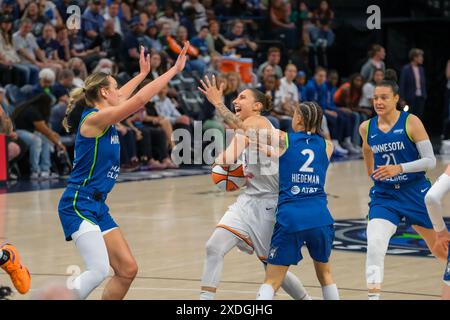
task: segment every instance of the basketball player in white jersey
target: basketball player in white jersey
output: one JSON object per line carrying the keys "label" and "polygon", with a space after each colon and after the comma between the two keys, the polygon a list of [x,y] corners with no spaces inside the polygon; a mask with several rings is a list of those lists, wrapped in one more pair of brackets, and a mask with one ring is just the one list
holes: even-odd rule
{"label": "basketball player in white jersey", "polygon": [[[429,216],[433,225],[433,228],[436,233],[436,238],[434,246],[434,251],[443,250],[446,252],[450,252],[449,248],[450,234],[443,218],[444,212],[441,201],[444,196],[450,191],[450,165],[448,165],[444,173],[439,177],[435,183],[427,193],[425,197],[425,203],[427,207]],[[450,300],[450,253],[447,256],[447,262],[443,278],[444,286],[443,284],[442,298],[444,300]]]}
{"label": "basketball player in white jersey", "polygon": [[[223,266],[224,257],[232,248],[236,247],[250,254],[254,252],[265,265],[275,221],[275,212],[278,199],[278,169],[278,163],[270,163],[265,167],[259,162],[255,162],[257,155],[257,149],[253,153],[248,146],[248,139],[237,131],[229,146],[215,161],[220,164],[235,164],[240,156],[244,163],[244,172],[248,178],[246,189],[229,208],[220,221],[206,244],[206,256],[202,278],[200,300],[213,300],[219,285]],[[271,100],[263,93],[254,89],[243,90],[233,102],[236,113],[234,115],[223,103],[223,84],[217,89],[215,76],[211,81],[205,76],[205,81],[201,81],[203,88],[198,88],[215,107],[230,127],[234,129],[265,129],[271,132],[274,128],[266,118],[261,116],[261,112],[271,109]],[[301,282],[292,273],[288,272],[282,284],[282,288],[295,300],[311,300]]]}

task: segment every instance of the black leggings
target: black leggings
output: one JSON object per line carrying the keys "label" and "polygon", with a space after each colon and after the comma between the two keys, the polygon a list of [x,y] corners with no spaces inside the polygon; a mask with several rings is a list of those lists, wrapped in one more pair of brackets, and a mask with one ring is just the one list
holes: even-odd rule
{"label": "black leggings", "polygon": [[136,157],[137,154],[136,147],[137,144],[135,135],[133,131],[129,129],[125,135],[123,135],[119,132],[118,132],[120,143],[120,158],[121,164],[129,164],[132,160],[132,159]]}
{"label": "black leggings", "polygon": [[168,157],[169,155],[167,140],[165,133],[161,128],[149,126],[145,126],[139,129],[142,131],[143,135],[147,135],[150,143],[146,143],[142,142],[142,145],[144,145],[141,150],[143,152],[142,155],[147,155],[149,159],[152,158],[156,160],[161,161]]}

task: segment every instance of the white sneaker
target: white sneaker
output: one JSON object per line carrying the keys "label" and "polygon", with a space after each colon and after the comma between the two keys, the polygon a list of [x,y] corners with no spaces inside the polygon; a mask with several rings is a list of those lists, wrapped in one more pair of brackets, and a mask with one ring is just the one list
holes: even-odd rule
{"label": "white sneaker", "polygon": [[40,178],[44,180],[51,179],[58,179],[59,177],[60,176],[56,173],[52,172],[41,172],[40,177]]}
{"label": "white sneaker", "polygon": [[334,142],[333,140],[334,149],[337,153],[341,154],[346,155],[349,153],[346,149],[342,148],[338,141],[336,139]]}
{"label": "white sneaker", "polygon": [[358,153],[362,153],[362,149],[359,145],[355,144],[353,144],[353,146],[357,151],[358,149]]}
{"label": "white sneaker", "polygon": [[362,152],[360,151],[354,147],[352,143],[348,141],[344,141],[342,144],[342,146],[346,149],[352,154],[358,154]]}
{"label": "white sneaker", "polygon": [[36,172],[32,172],[30,175],[30,180],[35,180],[39,179],[39,173]]}

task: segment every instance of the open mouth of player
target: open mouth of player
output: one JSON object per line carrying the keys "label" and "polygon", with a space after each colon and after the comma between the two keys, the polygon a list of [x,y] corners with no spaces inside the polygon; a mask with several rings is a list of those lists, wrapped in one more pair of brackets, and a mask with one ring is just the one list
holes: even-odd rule
{"label": "open mouth of player", "polygon": [[240,114],[241,108],[237,106],[235,106],[235,114],[238,115]]}

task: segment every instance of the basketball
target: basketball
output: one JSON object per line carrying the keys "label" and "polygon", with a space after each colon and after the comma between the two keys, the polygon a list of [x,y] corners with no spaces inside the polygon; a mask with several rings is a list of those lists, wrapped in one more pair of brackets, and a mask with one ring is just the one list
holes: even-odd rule
{"label": "basketball", "polygon": [[244,173],[242,164],[235,164],[231,165],[213,165],[211,176],[214,183],[220,190],[225,191],[234,191],[239,189],[246,184],[246,178]]}

